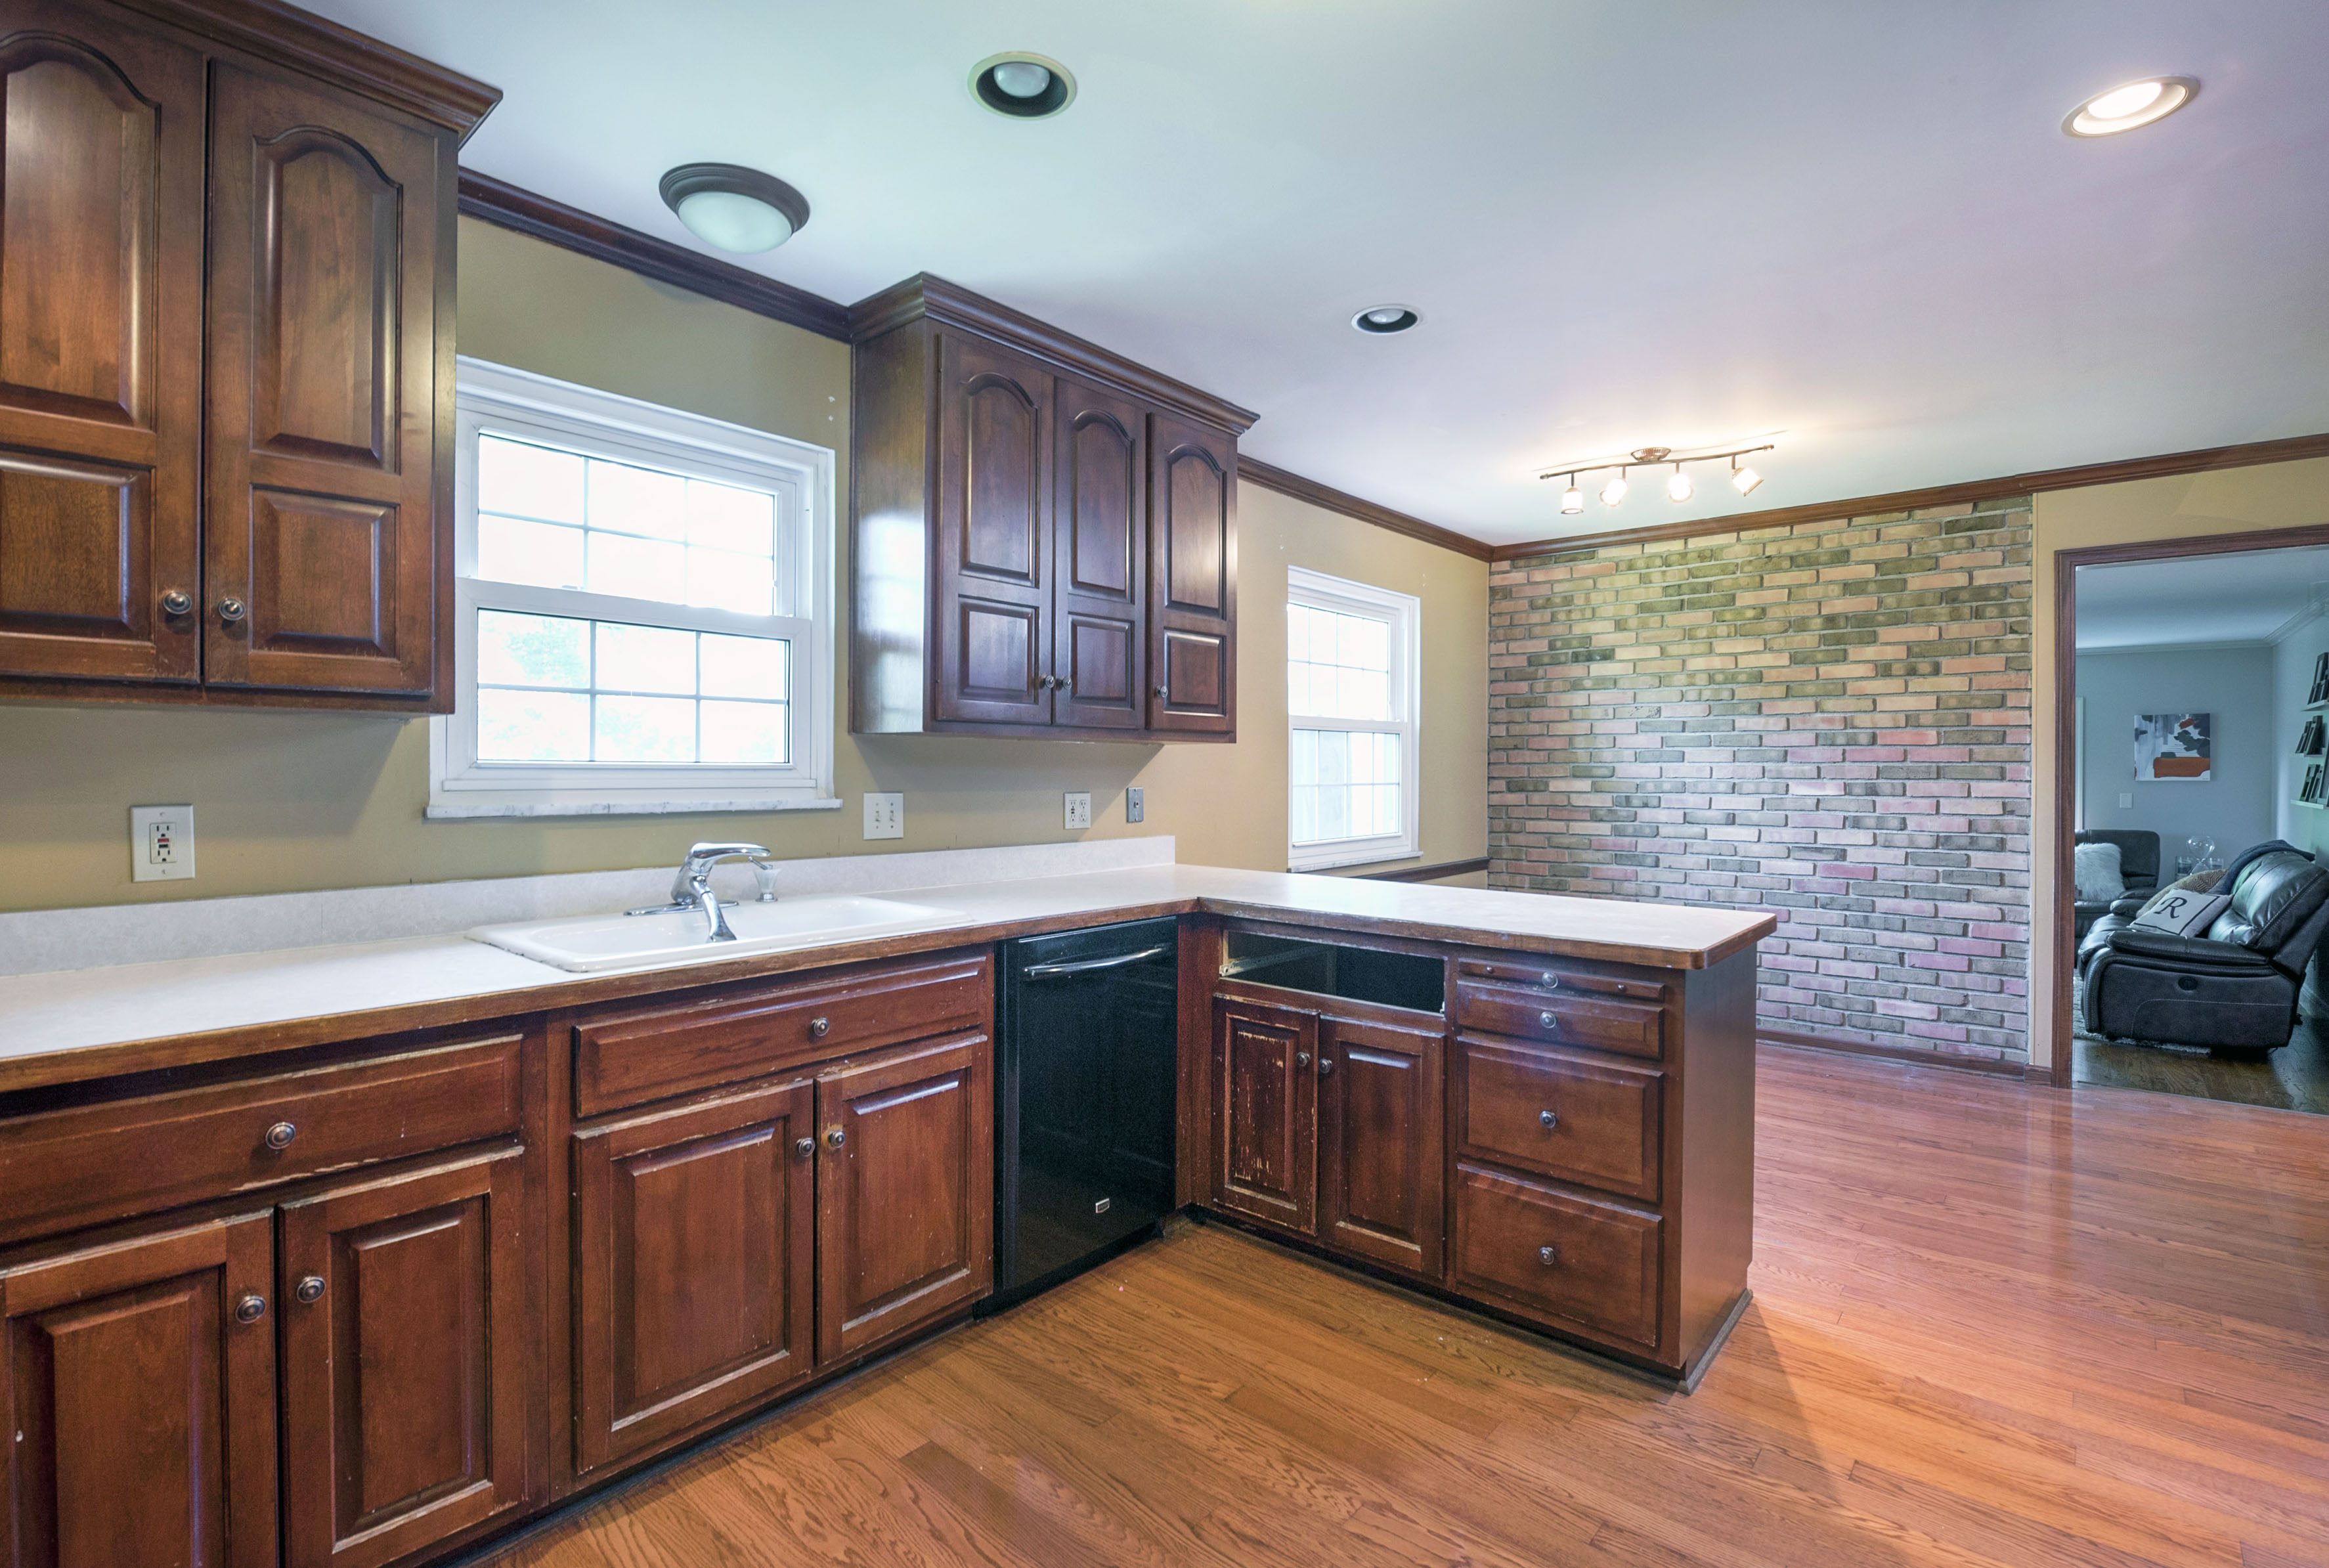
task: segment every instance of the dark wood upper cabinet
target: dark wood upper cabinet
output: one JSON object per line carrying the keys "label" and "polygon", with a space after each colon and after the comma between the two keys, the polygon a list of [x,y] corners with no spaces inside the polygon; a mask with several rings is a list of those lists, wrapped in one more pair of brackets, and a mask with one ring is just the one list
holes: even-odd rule
{"label": "dark wood upper cabinet", "polygon": [[0,0],[0,695],[278,701],[445,712],[451,702],[452,388],[457,146],[498,97],[492,90],[289,11],[186,0],[117,7],[99,0]]}
{"label": "dark wood upper cabinet", "polygon": [[948,732],[1162,740],[1234,739],[1235,443],[1252,414],[939,279],[923,276],[854,307],[853,726],[859,732]]}

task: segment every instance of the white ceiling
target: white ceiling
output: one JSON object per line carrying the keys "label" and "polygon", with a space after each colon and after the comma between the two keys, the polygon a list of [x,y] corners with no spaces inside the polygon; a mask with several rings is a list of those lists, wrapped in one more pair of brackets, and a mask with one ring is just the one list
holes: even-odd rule
{"label": "white ceiling", "polygon": [[[2329,6],[2319,0],[1778,0],[1763,5],[1504,0],[306,0],[330,16],[501,86],[508,95],[464,154],[475,169],[691,246],[655,192],[665,167],[701,159],[755,165],[797,184],[815,209],[801,236],[748,266],[846,303],[921,269],[948,277],[1262,412],[1244,449],[1267,461],[1495,543],[1820,501],[2067,465],[2329,430]],[[1563,520],[1542,467],[1648,444],[1692,447],[1785,430],[1763,488],[1743,503],[1711,470],[1686,507],[1640,484],[1625,507]],[[976,107],[965,86],[972,64],[1005,48],[1053,54],[1078,74],[1080,97],[1056,120],[1012,122]],[[2130,78],[2177,71],[2202,79],[2198,100],[2165,122],[2117,138],[2074,142],[2058,125],[2080,99]],[[1363,338],[1348,316],[1389,299],[1421,309],[1425,325],[1403,338]]]}
{"label": "white ceiling", "polygon": [[2316,603],[2329,601],[2329,546],[2249,552],[2079,568],[2076,583],[2076,644],[2080,652],[2121,647],[2264,642],[2287,628]]}

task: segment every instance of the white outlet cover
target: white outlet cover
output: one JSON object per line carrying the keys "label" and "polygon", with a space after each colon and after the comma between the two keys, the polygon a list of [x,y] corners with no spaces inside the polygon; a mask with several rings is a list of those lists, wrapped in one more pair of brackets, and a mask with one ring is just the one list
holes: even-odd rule
{"label": "white outlet cover", "polygon": [[863,796],[863,836],[866,840],[887,839],[901,839],[904,836],[903,819],[904,814],[903,794],[900,792],[875,793],[870,792]]}
{"label": "white outlet cover", "polygon": [[195,875],[195,845],[193,809],[190,805],[131,807],[130,811],[130,834],[133,882],[192,880]]}
{"label": "white outlet cover", "polygon": [[1092,822],[1092,797],[1089,791],[1065,793],[1064,826],[1067,829],[1073,830],[1089,828]]}

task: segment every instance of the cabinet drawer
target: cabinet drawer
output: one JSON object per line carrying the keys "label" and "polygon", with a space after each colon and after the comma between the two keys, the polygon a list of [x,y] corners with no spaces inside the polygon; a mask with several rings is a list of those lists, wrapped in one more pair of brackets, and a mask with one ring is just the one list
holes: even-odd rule
{"label": "cabinet drawer", "polygon": [[1531,1316],[1648,1350],[1658,1342],[1662,1219],[1614,1203],[1586,1199],[1459,1161],[1456,1168],[1455,1243],[1450,1282],[1455,1289]]}
{"label": "cabinet drawer", "polygon": [[0,1123],[0,1190],[8,1194],[5,1234],[24,1235],[165,1208],[291,1179],[514,1133],[520,1128],[519,1035],[511,1034],[384,1057],[42,1113]]}
{"label": "cabinet drawer", "polygon": [[1581,993],[1564,987],[1527,987],[1494,981],[1459,978],[1457,989],[1457,1015],[1459,1026],[1467,1029],[1657,1059],[1663,1054],[1663,1010],[1657,1006]]}
{"label": "cabinet drawer", "polygon": [[1453,1089],[1459,1154],[1577,1182],[1654,1203],[1660,1195],[1662,1073],[1561,1052],[1458,1038]]}
{"label": "cabinet drawer", "polygon": [[980,951],[936,961],[855,969],[718,1000],[605,1015],[574,1027],[576,1114],[584,1118],[705,1088],[739,1082],[817,1060],[957,1029],[985,1027],[992,1011],[993,986],[989,957]]}

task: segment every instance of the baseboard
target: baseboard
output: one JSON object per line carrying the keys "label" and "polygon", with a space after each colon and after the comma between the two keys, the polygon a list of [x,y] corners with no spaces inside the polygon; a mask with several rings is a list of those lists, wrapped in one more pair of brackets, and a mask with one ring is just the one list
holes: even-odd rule
{"label": "baseboard", "polygon": [[1899,1044],[1858,1036],[1820,1034],[1773,1027],[1758,1024],[1758,1040],[1770,1044],[1819,1050],[2020,1080],[2051,1082],[2051,1071],[2020,1062],[1967,1057],[1930,1048]]}

